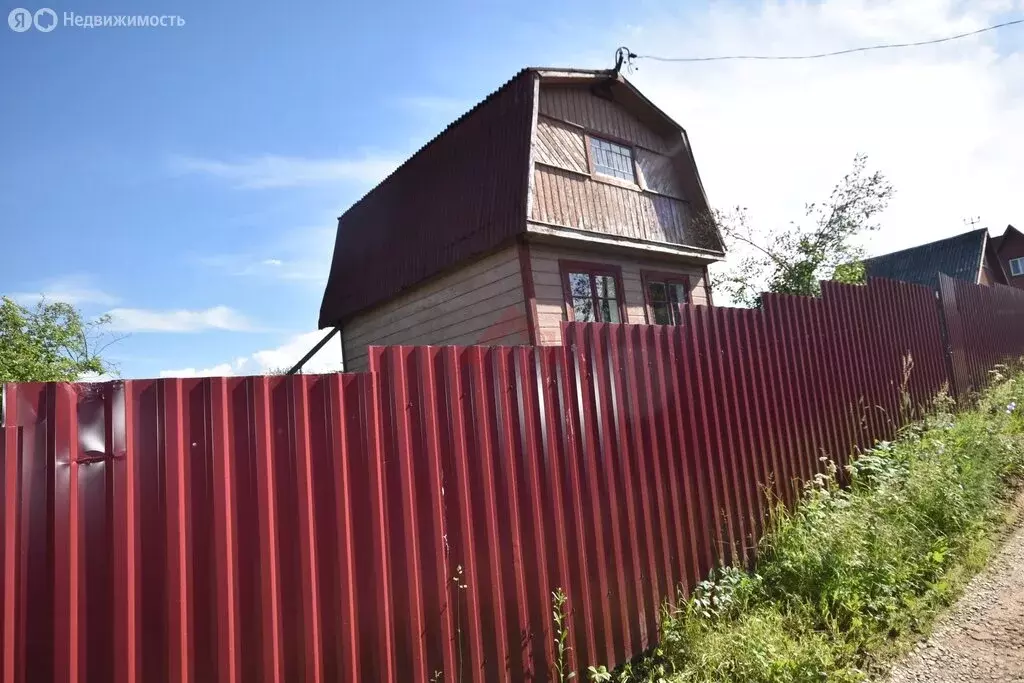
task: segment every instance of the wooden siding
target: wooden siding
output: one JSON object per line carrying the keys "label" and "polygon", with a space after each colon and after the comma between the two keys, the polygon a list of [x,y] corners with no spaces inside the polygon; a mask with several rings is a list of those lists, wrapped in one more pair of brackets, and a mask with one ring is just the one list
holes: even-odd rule
{"label": "wooden siding", "polygon": [[636,157],[636,165],[640,178],[640,184],[644,189],[681,200],[685,198],[674,162],[671,157],[651,152],[642,148],[635,149]]}
{"label": "wooden siding", "polygon": [[[535,164],[531,189],[530,221],[650,241],[699,246],[703,243],[690,229],[690,211],[680,173],[680,164],[671,155],[670,140],[653,131],[622,106],[594,95],[585,87],[541,86],[538,108],[539,112],[534,145]],[[588,133],[605,136],[633,146],[638,183],[632,184],[591,176],[586,146]]]}
{"label": "wooden siding", "polygon": [[686,245],[695,243],[688,236],[689,209],[685,202],[672,198],[598,181],[559,169],[538,165],[534,171],[533,197],[530,220],[554,225],[605,233],[629,238]]}
{"label": "wooden siding", "polygon": [[358,315],[343,327],[346,371],[363,371],[368,367],[367,346],[372,345],[449,345],[494,344],[514,345],[527,344],[529,340],[518,249],[512,246],[423,284],[371,311]]}
{"label": "wooden siding", "polygon": [[584,174],[588,174],[588,166],[585,139],[581,132],[560,122],[546,118],[540,117],[537,124],[536,143],[534,151],[536,162]]}
{"label": "wooden siding", "polygon": [[697,264],[683,264],[673,261],[624,255],[601,254],[583,249],[547,245],[534,243],[530,245],[531,267],[534,285],[537,314],[537,329],[538,343],[542,345],[561,344],[560,326],[565,317],[564,295],[558,260],[570,260],[614,265],[621,268],[628,323],[643,324],[648,323],[641,277],[641,270],[676,273],[689,277],[691,301],[696,304],[707,304],[707,296],[704,279],[704,266]]}
{"label": "wooden siding", "polygon": [[617,138],[662,154],[670,155],[677,151],[671,141],[653,131],[632,114],[616,103],[593,95],[587,87],[573,87],[541,86],[538,110],[541,115],[568,122],[611,137]]}
{"label": "wooden siding", "polygon": [[1024,238],[1014,230],[1007,229],[1001,244],[999,245],[998,258],[1006,275],[1008,281],[1007,284],[1017,288],[1024,288],[1024,276],[1013,276],[1010,266],[1010,260],[1017,258],[1024,257]]}

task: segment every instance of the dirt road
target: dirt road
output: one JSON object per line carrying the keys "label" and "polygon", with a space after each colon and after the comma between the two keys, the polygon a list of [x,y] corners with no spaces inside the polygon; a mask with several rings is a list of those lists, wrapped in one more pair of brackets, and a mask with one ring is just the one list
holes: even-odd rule
{"label": "dirt road", "polygon": [[932,636],[894,669],[889,683],[913,683],[925,681],[941,683],[966,681],[1012,683],[1024,683],[1024,522],[1018,514],[1015,528],[1000,552],[993,558],[988,567],[971,581],[963,596],[937,626]]}

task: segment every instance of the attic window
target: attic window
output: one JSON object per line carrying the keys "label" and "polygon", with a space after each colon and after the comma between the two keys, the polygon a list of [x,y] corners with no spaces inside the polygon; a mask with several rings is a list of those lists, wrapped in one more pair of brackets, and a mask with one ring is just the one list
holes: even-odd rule
{"label": "attic window", "polygon": [[1024,275],[1024,257],[1020,258],[1009,259],[1009,263],[1011,274],[1011,276],[1019,276]]}
{"label": "attic window", "polygon": [[633,183],[636,182],[634,170],[633,156],[631,148],[606,140],[590,136],[589,140],[593,171],[598,174],[607,176]]}

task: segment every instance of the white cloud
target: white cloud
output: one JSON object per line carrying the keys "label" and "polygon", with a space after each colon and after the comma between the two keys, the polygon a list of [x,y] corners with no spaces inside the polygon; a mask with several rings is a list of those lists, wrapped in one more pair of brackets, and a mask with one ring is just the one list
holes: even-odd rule
{"label": "white cloud", "polygon": [[[252,357],[257,367],[264,372],[289,369],[320,341],[328,332],[328,330],[317,330],[312,332],[296,335],[280,346],[254,353]],[[337,372],[341,370],[342,361],[340,340],[336,335],[303,366],[302,373],[322,373]]]}
{"label": "white cloud", "polygon": [[363,185],[370,185],[380,181],[396,167],[400,160],[392,156],[366,153],[360,156],[351,158],[309,158],[268,155],[236,160],[223,160],[183,156],[171,159],[171,169],[178,173],[205,175],[224,180],[239,188],[250,189],[261,189],[324,185],[351,182]]}
{"label": "white cloud", "polygon": [[128,308],[115,308],[108,312],[111,317],[110,330],[117,332],[144,332],[185,333],[212,330],[237,331],[242,332],[255,330],[254,325],[242,314],[226,306],[218,306],[203,310],[171,310],[163,311]]}
{"label": "white cloud", "polygon": [[232,363],[223,363],[207,368],[200,369],[192,368],[173,369],[161,371],[158,375],[162,378],[175,377],[181,378],[196,377],[207,377],[228,376],[241,373],[248,363],[248,358],[238,358]]}
{"label": "white cloud", "polygon": [[307,255],[290,258],[265,258],[247,253],[235,254],[226,254],[198,258],[198,264],[223,271],[232,276],[264,278],[276,280],[311,281],[322,285],[326,280],[332,251],[312,251]]}
{"label": "white cloud", "polygon": [[[967,217],[980,216],[983,225],[1000,234],[1007,223],[1024,223],[1024,83],[1024,29],[1013,27],[942,45],[865,53],[808,61],[669,63],[638,60],[639,71],[627,77],[688,131],[710,202],[721,208],[738,205],[749,207],[754,225],[777,226],[802,216],[804,203],[825,199],[859,152],[868,154],[870,166],[888,175],[897,192],[882,221],[884,227],[866,245],[870,253],[882,253],[964,232]],[[638,53],[665,56],[697,56],[735,54],[805,54],[887,42],[907,42],[965,32],[998,22],[1014,3],[998,1],[907,0],[899,3],[862,0],[825,0],[821,2],[768,2],[758,5],[712,4],[708,10],[650,17],[615,38]]]}
{"label": "white cloud", "polygon": [[32,305],[44,299],[51,302],[61,302],[79,306],[86,304],[113,305],[118,302],[118,298],[97,287],[88,276],[75,275],[63,277],[48,281],[37,292],[16,292],[8,296],[23,305]]}
{"label": "white cloud", "polygon": [[261,248],[239,253],[199,257],[196,261],[201,265],[223,271],[231,275],[306,283],[320,287],[325,284],[333,254],[337,220],[337,214],[325,212],[318,226],[288,230]]}
{"label": "white cloud", "polygon": [[88,372],[79,376],[77,382],[95,383],[113,381],[121,378],[115,374],[109,373],[100,373]]}
{"label": "white cloud", "polygon": [[[161,371],[160,377],[189,377],[279,373],[289,369],[320,341],[329,331],[318,330],[293,336],[279,346],[272,348],[258,351],[246,357],[240,357],[231,362],[220,363],[207,368],[199,369],[192,367],[175,370]],[[341,372],[342,367],[340,340],[336,335],[303,366],[302,372],[308,374]]]}

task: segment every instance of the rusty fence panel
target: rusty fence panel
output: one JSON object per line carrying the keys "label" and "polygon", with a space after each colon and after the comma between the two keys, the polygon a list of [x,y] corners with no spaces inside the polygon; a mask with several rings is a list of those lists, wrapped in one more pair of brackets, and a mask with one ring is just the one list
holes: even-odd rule
{"label": "rusty fence panel", "polygon": [[5,683],[92,682],[493,681],[550,680],[555,659],[550,592],[561,586],[568,595],[569,667],[621,662],[656,643],[660,606],[686,595],[720,562],[750,562],[771,505],[795,500],[801,483],[898,429],[950,381],[939,310],[945,318],[957,387],[978,388],[992,365],[1024,351],[1024,292],[983,288],[943,279],[941,300],[928,288],[880,280],[861,287],[824,282],[821,299],[766,294],[761,310],[686,306],[681,327],[565,324],[563,347],[390,347],[371,350],[369,373],[320,376],[140,380],[103,384],[20,384],[6,387],[7,425],[1,431],[3,506],[2,679]]}

